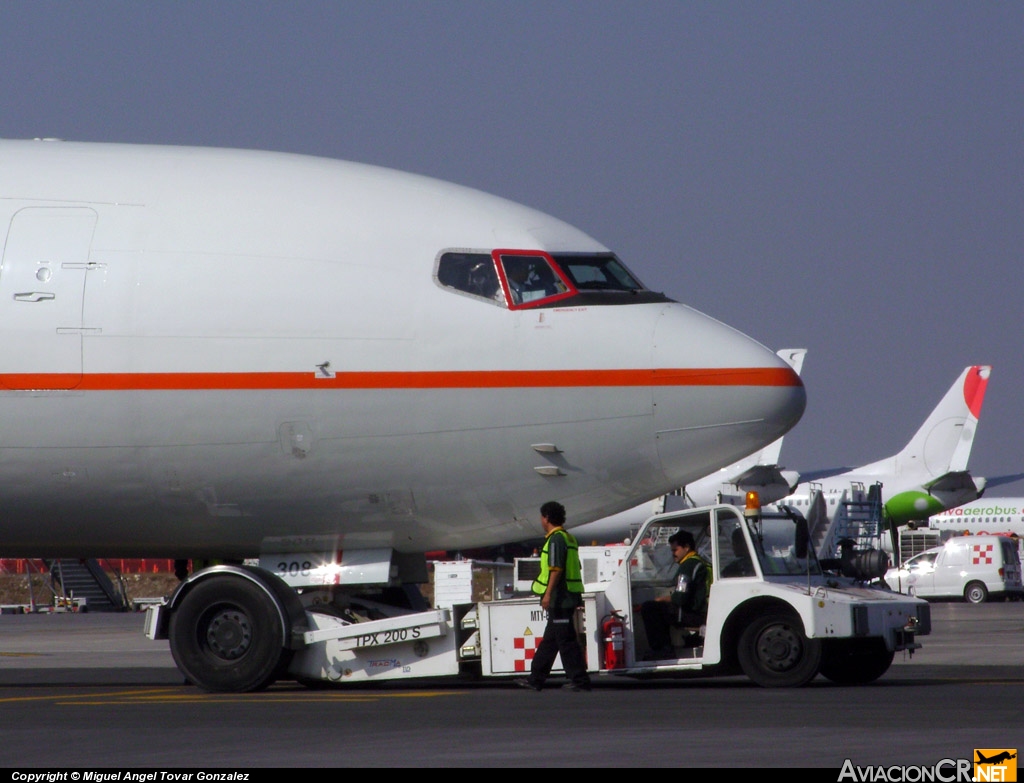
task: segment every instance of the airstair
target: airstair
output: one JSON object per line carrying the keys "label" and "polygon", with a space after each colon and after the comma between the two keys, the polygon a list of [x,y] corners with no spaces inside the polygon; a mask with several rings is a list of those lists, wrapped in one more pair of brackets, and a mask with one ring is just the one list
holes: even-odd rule
{"label": "airstair", "polygon": [[[881,483],[876,483],[866,488],[863,482],[851,482],[850,488],[842,491],[837,501],[833,495],[826,503],[824,495],[819,491],[812,493],[812,501],[808,520],[814,546],[820,557],[830,558],[837,555],[839,542],[843,540],[853,541],[855,550],[862,551],[872,548],[881,549],[881,537],[886,531],[884,523]],[[834,506],[831,516],[827,513],[828,506]]]}
{"label": "airstair", "polygon": [[55,588],[66,598],[73,601],[85,598],[85,608],[89,611],[124,611],[128,607],[123,591],[119,592],[96,560],[60,559],[47,562]]}
{"label": "airstair", "polygon": [[836,528],[836,540],[849,539],[853,541],[857,550],[861,551],[871,548],[880,548],[880,537],[883,530],[883,505],[881,499],[882,483],[875,483],[866,489],[862,482],[851,482],[849,498],[842,501],[833,524]]}

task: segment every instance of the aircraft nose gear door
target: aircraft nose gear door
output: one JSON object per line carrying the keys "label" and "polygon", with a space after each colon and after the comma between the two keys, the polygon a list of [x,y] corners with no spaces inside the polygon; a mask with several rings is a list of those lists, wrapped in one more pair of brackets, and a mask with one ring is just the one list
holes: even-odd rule
{"label": "aircraft nose gear door", "polygon": [[76,207],[69,208],[31,207],[17,211],[11,220],[0,269],[0,323],[4,323],[5,339],[0,352],[0,383],[8,389],[70,389],[80,384],[82,373],[82,319],[85,282],[91,244],[97,216],[93,209]]}

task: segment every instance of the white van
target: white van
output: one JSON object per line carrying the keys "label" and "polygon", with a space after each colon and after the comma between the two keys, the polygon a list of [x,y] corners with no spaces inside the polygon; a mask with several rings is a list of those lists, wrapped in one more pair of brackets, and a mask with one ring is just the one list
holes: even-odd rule
{"label": "white van", "polygon": [[909,559],[899,568],[889,569],[884,578],[891,589],[924,598],[961,597],[972,603],[981,603],[991,598],[1018,596],[1023,592],[1021,563],[1015,541],[1003,536],[974,535],[951,538],[942,546],[930,549]]}

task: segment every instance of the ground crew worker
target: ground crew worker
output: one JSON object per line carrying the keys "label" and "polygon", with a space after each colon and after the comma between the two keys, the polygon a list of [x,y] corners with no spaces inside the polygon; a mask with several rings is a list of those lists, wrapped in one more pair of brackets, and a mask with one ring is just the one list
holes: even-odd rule
{"label": "ground crew worker", "polygon": [[708,598],[712,577],[710,565],[697,554],[693,534],[686,530],[679,530],[668,539],[677,565],[673,580],[674,589],[670,594],[645,603],[640,607],[650,649],[649,658],[658,660],[676,657],[670,638],[670,626],[698,627],[705,624],[708,605]]}
{"label": "ground crew worker", "polygon": [[542,689],[557,655],[561,656],[562,666],[569,681],[562,688],[578,691],[589,691],[591,687],[582,650],[578,641],[574,621],[577,608],[582,605],[583,582],[577,540],[564,530],[565,510],[561,504],[551,501],[540,507],[541,519],[546,538],[540,557],[540,573],[531,586],[534,594],[541,596],[541,607],[549,614],[542,641],[534,653],[529,679],[515,681],[518,686],[537,691]]}

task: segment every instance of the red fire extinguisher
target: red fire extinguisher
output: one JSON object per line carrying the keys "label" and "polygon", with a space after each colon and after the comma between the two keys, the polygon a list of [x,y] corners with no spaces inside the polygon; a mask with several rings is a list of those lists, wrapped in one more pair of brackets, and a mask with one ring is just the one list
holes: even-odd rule
{"label": "red fire extinguisher", "polygon": [[602,634],[604,642],[604,664],[606,670],[621,668],[625,667],[624,644],[624,622],[618,611],[614,611],[602,620]]}

